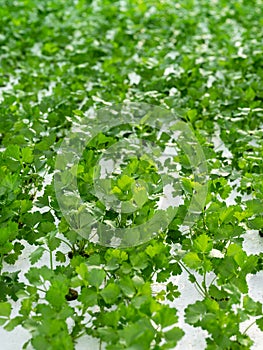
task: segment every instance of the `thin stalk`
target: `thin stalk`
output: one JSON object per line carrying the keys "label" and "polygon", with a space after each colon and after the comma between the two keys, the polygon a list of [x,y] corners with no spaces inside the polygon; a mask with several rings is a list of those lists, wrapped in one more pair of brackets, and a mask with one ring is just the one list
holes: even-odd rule
{"label": "thin stalk", "polygon": [[63,239],[59,238],[60,241],[64,243],[72,250],[73,250],[73,248],[68,242]]}
{"label": "thin stalk", "polygon": [[50,267],[52,271],[53,269],[53,260],[52,251],[51,250],[49,251],[50,257]]}
{"label": "thin stalk", "polygon": [[203,286],[205,293],[205,295],[208,295],[207,285],[206,284],[206,271],[204,271]]}
{"label": "thin stalk", "polygon": [[244,330],[243,334],[247,334],[246,333],[256,322],[256,320],[254,321]]}
{"label": "thin stalk", "polygon": [[[195,282],[196,285],[202,293],[203,296],[206,296],[205,290],[203,288],[196,279]],[[185,268],[185,271],[190,275],[194,275],[179,261],[178,260],[179,265],[181,265],[184,270]]]}
{"label": "thin stalk", "polygon": [[205,220],[204,211],[202,213],[202,217],[203,227],[206,232],[207,229]]}
{"label": "thin stalk", "polygon": [[4,258],[3,254],[0,254],[0,274],[1,274],[3,266],[3,258]]}
{"label": "thin stalk", "polygon": [[75,340],[76,340],[85,335],[86,333],[86,331],[84,331],[82,332],[72,338]]}
{"label": "thin stalk", "polygon": [[204,291],[201,291],[198,289],[196,284],[194,284],[194,287],[199,294],[203,297],[205,297],[204,293],[202,292]]}
{"label": "thin stalk", "polygon": [[211,286],[216,279],[217,277],[216,275],[211,282],[210,285]]}

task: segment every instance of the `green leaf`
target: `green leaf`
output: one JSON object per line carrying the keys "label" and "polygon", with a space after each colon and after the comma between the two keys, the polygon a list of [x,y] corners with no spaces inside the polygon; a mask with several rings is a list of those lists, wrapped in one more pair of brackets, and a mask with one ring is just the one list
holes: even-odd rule
{"label": "green leaf", "polygon": [[14,330],[17,326],[21,326],[21,325],[23,321],[23,316],[16,316],[16,317],[10,320],[4,327],[5,330],[9,331],[9,332]]}
{"label": "green leaf", "polygon": [[107,304],[113,304],[117,301],[120,296],[120,289],[117,285],[113,283],[109,283],[100,293],[102,297]]}
{"label": "green leaf", "polygon": [[0,302],[0,317],[4,317],[6,318],[10,317],[11,313],[11,304],[7,302]]}
{"label": "green leaf", "polygon": [[86,307],[91,307],[97,305],[98,301],[98,295],[96,291],[91,288],[83,287],[83,288],[79,297],[78,300],[83,303]]}
{"label": "green leaf", "polygon": [[119,338],[116,331],[109,327],[99,327],[97,331],[99,335],[101,340],[105,342],[113,342],[115,343]]}
{"label": "green leaf", "polygon": [[175,346],[177,343],[184,335],[185,334],[183,330],[182,331],[179,327],[175,327],[170,330],[164,333],[164,338],[165,336],[166,341],[172,341]]}
{"label": "green leaf", "polygon": [[67,262],[66,261],[66,257],[65,254],[59,251],[56,251],[56,261],[63,263]]}
{"label": "green leaf", "polygon": [[155,335],[155,331],[149,320],[145,318],[143,318],[138,320],[135,324],[130,324],[124,328],[125,329],[119,331],[120,336],[122,340],[128,349],[137,349],[148,350],[153,339]]}
{"label": "green leaf", "polygon": [[9,228],[1,228],[0,231],[1,229],[0,240],[0,245],[3,245],[9,241],[9,237],[10,233],[8,229]]}
{"label": "green leaf", "polygon": [[130,256],[130,260],[132,265],[134,269],[138,270],[142,270],[146,268],[148,265],[148,260],[147,256],[144,252],[140,252],[138,253],[134,253],[131,255]]}
{"label": "green leaf", "polygon": [[253,91],[252,87],[250,87],[246,90],[245,95],[245,99],[248,101],[253,101],[256,95],[254,89]]}
{"label": "green leaf", "polygon": [[100,269],[90,269],[92,270],[88,270],[87,276],[87,280],[91,286],[93,286],[97,288],[97,289],[100,287],[106,276],[106,274],[104,270]]}
{"label": "green leaf", "polygon": [[256,323],[261,331],[263,331],[263,317],[259,318],[256,320]]}
{"label": "green leaf", "polygon": [[153,320],[158,324],[160,324],[162,328],[173,325],[173,324],[177,323],[178,319],[178,318],[176,315],[176,310],[166,305],[165,305],[157,312],[155,316],[153,316]]}
{"label": "green leaf", "polygon": [[132,298],[135,294],[136,291],[135,288],[133,281],[128,277],[122,277],[119,282],[119,285],[124,295],[128,297],[128,298]]}
{"label": "green leaf", "polygon": [[194,240],[194,248],[198,251],[196,252],[206,253],[210,252],[212,250],[213,246],[212,240],[205,234],[202,234]]}
{"label": "green leaf", "polygon": [[258,316],[262,314],[262,306],[260,302],[255,302],[252,298],[247,295],[245,295],[243,299],[243,307],[247,313],[254,316]]}
{"label": "green leaf", "polygon": [[140,209],[147,200],[148,200],[148,196],[146,188],[143,186],[138,186],[134,185],[133,187],[132,185],[133,197],[133,198],[136,204]]}
{"label": "green leaf", "polygon": [[0,245],[3,245],[9,242],[9,240],[13,240],[16,236],[18,232],[18,227],[17,223],[13,222],[9,222],[7,225],[7,226],[0,228]]}
{"label": "green leaf", "polygon": [[76,267],[76,271],[81,277],[81,278],[85,281],[83,282],[88,281],[88,268],[86,264],[85,263],[81,263],[80,265]]}
{"label": "green leaf", "polygon": [[29,164],[33,162],[34,158],[33,154],[31,149],[27,147],[26,147],[22,149],[22,161],[26,163],[30,163]]}
{"label": "green leaf", "polygon": [[189,267],[195,269],[200,267],[202,263],[202,260],[201,260],[196,252],[190,252],[186,254],[185,254],[183,258],[183,262]]}
{"label": "green leaf", "polygon": [[187,115],[190,121],[193,122],[195,121],[197,114],[198,114],[196,109],[192,109],[191,111],[190,109],[187,113]]}
{"label": "green leaf", "polygon": [[263,218],[262,216],[258,216],[254,218],[249,220],[248,223],[249,228],[258,230],[263,228]]}
{"label": "green leaf", "polygon": [[45,250],[46,249],[42,247],[38,247],[35,251],[30,254],[30,260],[31,264],[35,264],[36,262],[40,260]]}
{"label": "green leaf", "polygon": [[239,245],[235,244],[231,244],[227,249],[227,256],[232,256],[238,265],[242,267],[246,259],[246,254]]}
{"label": "green leaf", "polygon": [[46,294],[46,299],[56,310],[60,310],[64,306],[66,302],[66,298],[65,297],[68,292],[68,287],[62,282],[64,281],[57,280],[50,287]]}
{"label": "green leaf", "polygon": [[203,302],[199,301],[195,302],[197,303],[188,306],[185,311],[186,318],[186,322],[190,324],[191,325],[198,325],[198,322],[202,319],[203,315],[206,311],[206,307]]}
{"label": "green leaf", "polygon": [[[56,250],[60,245],[61,244],[61,240],[60,239],[56,237],[57,233],[57,231],[51,231],[47,236],[47,242],[48,248],[52,251]],[[52,226],[54,225],[50,225],[50,227]]]}
{"label": "green leaf", "polygon": [[121,176],[117,181],[117,186],[123,191],[128,190],[134,182],[134,181],[135,180],[130,177],[124,174],[124,175]]}

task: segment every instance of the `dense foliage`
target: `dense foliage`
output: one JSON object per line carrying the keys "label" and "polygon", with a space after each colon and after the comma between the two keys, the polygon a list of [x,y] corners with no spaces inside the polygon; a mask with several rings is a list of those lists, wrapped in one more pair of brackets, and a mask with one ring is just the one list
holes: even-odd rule
{"label": "dense foliage", "polygon": [[[10,331],[20,324],[32,333],[31,343],[34,349],[70,350],[81,335],[88,334],[106,343],[108,350],[127,349],[134,350],[173,349],[185,333],[178,325],[177,310],[163,301],[173,302],[180,294],[171,277],[179,275],[185,270],[203,298],[185,309],[185,322],[208,331],[207,349],[250,349],[253,342],[240,328],[240,323],[255,315],[258,327],[263,331],[262,305],[249,297],[246,276],[262,270],[263,254],[249,254],[242,248],[243,234],[249,229],[259,230],[262,235],[263,169],[263,59],[263,0],[213,0],[148,1],[132,0],[74,0],[0,0],[0,87],[0,139],[1,143],[0,162],[0,268],[0,324]],[[197,222],[189,231],[182,233],[181,227],[195,183],[191,180],[187,158],[180,154],[176,160],[182,165],[182,187],[186,198],[168,229],[149,242],[134,248],[120,249],[101,247],[84,239],[71,229],[61,214],[52,184],[45,186],[44,179],[54,172],[56,155],[62,141],[73,123],[83,116],[110,103],[119,103],[125,100],[150,103],[178,112],[194,131],[205,153],[209,173],[206,206]],[[91,170],[101,153],[117,140],[119,129],[107,134],[102,134],[85,150],[79,170],[79,185],[84,199],[93,203],[112,221],[120,225],[145,223],[153,213],[155,203],[146,201],[144,191],[136,199],[146,203],[146,209],[130,218],[106,212],[103,204],[88,190],[92,184]],[[152,184],[152,193],[159,193],[157,172],[150,159],[130,159],[122,178],[116,176],[115,191],[120,200],[130,199],[130,186],[135,175]],[[32,245],[31,266],[21,281],[23,271],[7,272],[6,266],[16,264],[26,244]],[[143,139],[155,131],[138,127],[135,131],[127,126],[123,138],[135,132]],[[50,254],[50,266],[34,266],[44,254]],[[11,304],[21,301],[19,316],[11,317]],[[214,146],[214,140],[219,137],[226,145],[228,152]],[[226,201],[233,189],[238,193],[234,204],[228,205]],[[162,291],[155,294],[152,290],[153,281],[162,284]],[[33,206],[45,209],[44,213],[32,210]],[[208,283],[207,275],[212,273],[215,279]],[[197,282],[197,275],[202,275],[202,283]]]}

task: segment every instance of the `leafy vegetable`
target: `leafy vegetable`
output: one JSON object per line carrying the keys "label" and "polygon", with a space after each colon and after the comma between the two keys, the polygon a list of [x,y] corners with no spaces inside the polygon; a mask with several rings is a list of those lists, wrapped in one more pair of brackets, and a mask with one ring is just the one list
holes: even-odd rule
{"label": "leafy vegetable", "polygon": [[[240,323],[254,317],[259,330],[263,331],[262,304],[251,297],[247,282],[248,275],[257,273],[263,269],[263,253],[251,254],[243,249],[244,234],[256,229],[262,237],[263,165],[263,104],[262,32],[263,0],[252,1],[220,0],[147,1],[71,0],[62,1],[2,0],[0,8],[0,61],[0,273],[0,323],[8,332],[20,325],[31,332],[31,339],[23,346],[36,349],[69,350],[74,349],[78,338],[87,333],[105,343],[107,350],[130,349],[174,349],[185,333],[179,324],[174,300],[181,295],[173,279],[184,272],[203,298],[185,307],[184,322],[207,331],[206,349],[251,349],[253,342],[246,332],[241,332]],[[182,227],[193,197],[199,188],[198,179],[194,178],[189,158],[174,140],[171,145],[167,132],[161,132],[162,125],[156,125],[156,129],[147,124],[147,114],[138,125],[125,124],[99,131],[96,137],[87,144],[76,169],[62,175],[63,185],[70,184],[76,173],[81,199],[93,213],[97,221],[115,228],[134,228],[133,234],[126,239],[128,243],[141,239],[136,227],[147,223],[155,214],[164,185],[170,185],[170,176],[161,176],[151,154],[129,155],[112,176],[99,182],[100,196],[96,195],[93,184],[100,169],[100,159],[119,142],[131,142],[136,139],[158,145],[160,152],[170,148],[177,151],[163,163],[178,175],[178,189],[181,193],[176,215],[167,228],[146,243],[131,248],[117,249],[103,247],[78,235],[63,216],[57,200],[54,185],[55,164],[61,143],[72,127],[76,127],[86,117],[92,119],[95,110],[128,100],[162,106],[188,124],[202,147],[208,168],[206,206],[201,210],[199,203],[194,203],[197,220],[190,229]],[[29,257],[31,265],[22,280],[23,271],[16,271],[16,265],[28,244],[32,251]],[[62,170],[73,160],[64,155],[59,164]],[[20,309],[17,316],[12,315],[12,303],[19,300]],[[122,203],[122,213],[111,209],[116,200]],[[65,196],[68,205],[74,205],[74,197]],[[41,265],[42,258],[49,258],[49,266]],[[154,293],[154,283],[162,286],[162,290]],[[108,205],[104,200],[104,193],[110,193]],[[211,272],[215,278],[211,281],[207,277]],[[77,224],[86,226],[84,218]],[[160,213],[159,222],[166,221]],[[9,273],[8,265],[14,265]]]}

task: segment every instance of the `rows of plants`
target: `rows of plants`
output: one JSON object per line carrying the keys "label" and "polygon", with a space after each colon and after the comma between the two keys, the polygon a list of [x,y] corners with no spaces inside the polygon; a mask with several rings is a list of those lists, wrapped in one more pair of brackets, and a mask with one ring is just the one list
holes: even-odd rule
{"label": "rows of plants", "polygon": [[[177,308],[170,305],[181,295],[173,279],[186,271],[190,281],[203,298],[186,307],[184,317],[187,324],[207,330],[206,349],[252,349],[253,343],[246,331],[241,331],[240,324],[254,316],[257,327],[263,332],[262,304],[249,296],[247,277],[262,270],[263,254],[248,254],[243,248],[244,233],[250,229],[257,230],[262,236],[263,168],[263,83],[263,31],[263,0],[240,1],[208,0],[160,1],[122,0],[118,1],[56,0],[0,0],[0,143],[0,270],[0,325],[10,332],[20,324],[33,335],[23,348],[66,350],[74,349],[78,339],[86,334],[99,339],[100,344],[105,343],[107,350],[127,349],[131,350],[174,349],[185,333],[178,325]],[[101,108],[126,101],[142,102],[163,107],[181,117],[192,129],[206,157],[208,191],[205,205],[194,225],[187,230],[183,229],[184,220],[197,185],[191,176],[192,168],[182,149],[172,160],[178,164],[184,203],[180,204],[175,218],[158,236],[143,244],[122,249],[102,246],[84,238],[72,229],[62,214],[56,196],[54,184],[46,185],[44,180],[56,170],[56,158],[63,140],[72,126]],[[167,141],[165,133],[157,140],[156,130],[141,124],[132,127],[128,125],[99,133],[86,147],[78,167],[78,186],[83,199],[94,207],[99,218],[116,227],[127,228],[146,223],[155,214],[158,195],[162,192],[157,167],[146,155],[131,158],[113,182],[114,193],[120,201],[133,200],[142,207],[132,215],[109,210],[93,191],[93,171],[100,157],[119,140],[128,140],[134,135],[142,139],[156,142],[164,150]],[[29,271],[8,272],[8,266],[17,264],[27,244],[32,247]],[[133,184],[136,179],[148,182],[151,199],[143,190],[134,198]],[[215,147],[213,140],[217,134],[231,153],[229,157]],[[227,199],[234,189],[239,193],[233,205],[227,205]],[[49,264],[41,266],[37,264],[44,254],[49,256]],[[16,302],[20,313],[15,317],[11,311]],[[154,282],[162,286],[161,291],[153,292]],[[215,276],[210,283],[207,278],[212,272]]]}

